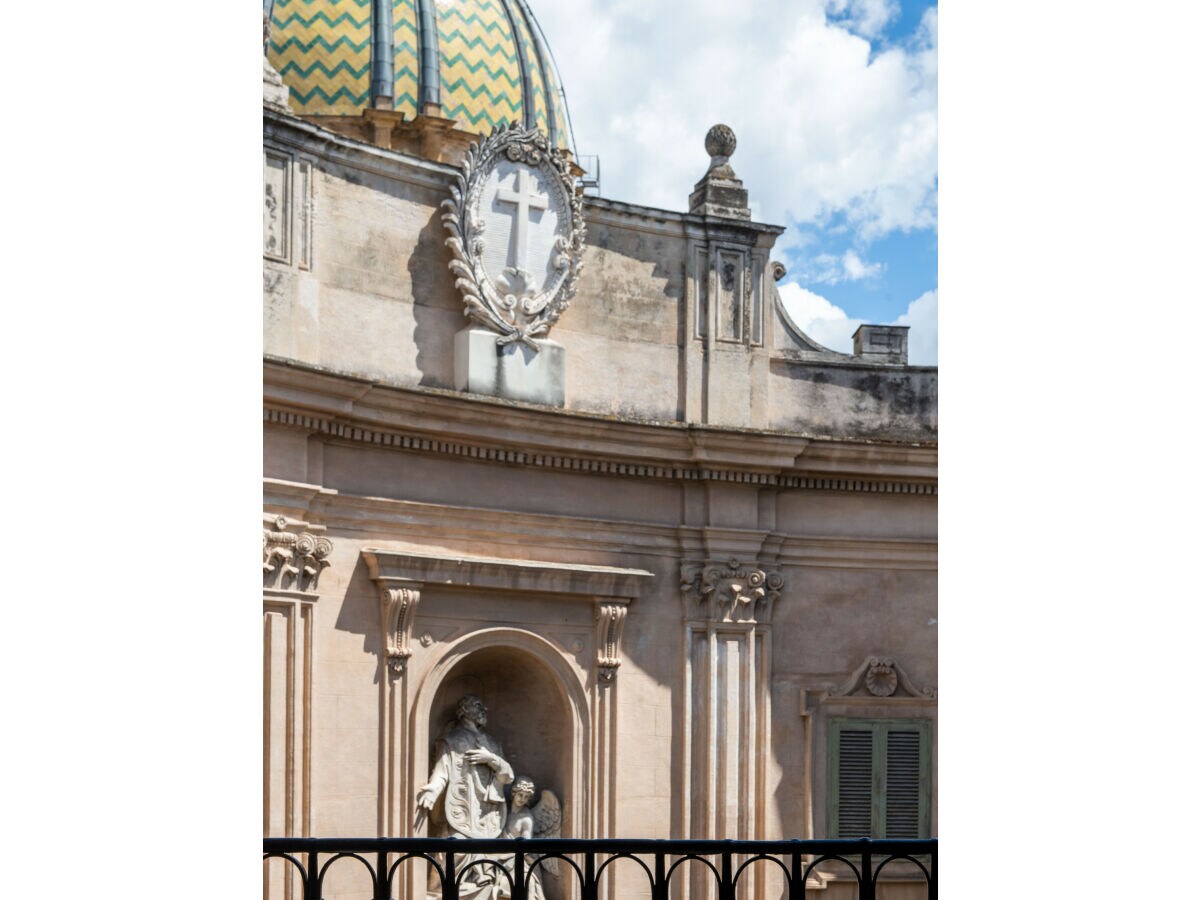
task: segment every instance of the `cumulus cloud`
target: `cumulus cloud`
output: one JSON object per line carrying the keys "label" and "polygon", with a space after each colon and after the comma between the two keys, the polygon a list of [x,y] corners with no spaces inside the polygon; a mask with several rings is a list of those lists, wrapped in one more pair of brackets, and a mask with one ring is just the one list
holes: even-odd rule
{"label": "cumulus cloud", "polygon": [[820,254],[806,262],[804,280],[813,283],[834,284],[875,279],[881,275],[885,267],[883,263],[867,263],[853,250],[847,250],[841,257],[830,254]]}
{"label": "cumulus cloud", "polygon": [[934,289],[923,294],[911,303],[906,311],[893,324],[909,326],[909,363],[916,365],[938,365],[938,291]]}
{"label": "cumulus cloud", "polygon": [[827,0],[826,11],[840,24],[845,24],[855,33],[870,38],[878,37],[886,26],[899,12],[899,3],[895,0]]}
{"label": "cumulus cloud", "polygon": [[825,298],[792,282],[779,285],[779,293],[784,306],[792,320],[804,333],[827,348],[845,353],[852,352],[852,335],[865,320],[849,318],[845,311]]}
{"label": "cumulus cloud", "polygon": [[727,0],[688,0],[685,15],[677,0],[577,0],[571,3],[540,2],[534,5],[561,71],[580,152],[601,156],[603,196],[670,209],[684,209],[693,186],[708,166],[702,142],[709,125],[723,121],[734,128],[739,144],[731,163],[746,185],[758,214],[769,222],[821,223],[839,212],[868,241],[898,229],[926,228],[936,224],[937,95],[937,11],[925,15],[917,36],[902,46],[872,47],[871,41],[895,14],[895,0],[765,0],[731,5]]}
{"label": "cumulus cloud", "polygon": [[[829,349],[850,354],[853,348],[853,334],[866,320],[849,317],[842,309],[823,297],[791,281],[779,286],[779,293],[785,308],[795,324],[806,334]],[[913,365],[938,365],[938,293],[935,289],[926,292],[910,303],[905,313],[889,324],[909,326],[909,363]]]}

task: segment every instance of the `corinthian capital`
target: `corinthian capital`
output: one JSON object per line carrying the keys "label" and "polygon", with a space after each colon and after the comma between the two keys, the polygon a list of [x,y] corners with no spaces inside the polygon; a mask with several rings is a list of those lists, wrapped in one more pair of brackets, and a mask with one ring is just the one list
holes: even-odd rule
{"label": "corinthian capital", "polygon": [[709,560],[702,563],[685,563],[681,568],[681,588],[684,600],[686,617],[701,616],[715,622],[761,624],[770,622],[773,607],[783,589],[783,575],[777,571],[764,569],[755,563],[744,563],[735,558],[722,562]]}

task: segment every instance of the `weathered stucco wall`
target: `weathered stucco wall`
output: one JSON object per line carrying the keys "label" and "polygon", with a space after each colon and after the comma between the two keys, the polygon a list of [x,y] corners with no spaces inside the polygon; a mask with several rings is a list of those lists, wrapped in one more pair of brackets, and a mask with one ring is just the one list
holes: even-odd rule
{"label": "weathered stucco wall", "polygon": [[[550,335],[567,349],[565,408],[629,419],[692,422],[829,435],[920,441],[936,435],[936,370],[865,364],[823,364],[818,353],[803,361],[775,349],[780,325],[768,262],[777,227],[736,223],[590,198],[584,202],[588,232],[578,293]],[[264,264],[264,352],[401,386],[454,388],[454,335],[468,324],[452,273],[439,204],[448,197],[454,169],[336,136],[295,120],[280,117],[267,127],[267,234],[275,243]],[[747,294],[740,300],[726,300],[715,268],[731,258],[746,267]],[[740,334],[742,314],[735,305],[742,302],[749,333]]]}

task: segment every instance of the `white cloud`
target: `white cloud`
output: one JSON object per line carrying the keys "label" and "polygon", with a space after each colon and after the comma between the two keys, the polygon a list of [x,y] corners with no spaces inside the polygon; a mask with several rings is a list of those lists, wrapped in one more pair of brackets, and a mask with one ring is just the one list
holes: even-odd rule
{"label": "white cloud", "polygon": [[844,310],[817,294],[792,282],[779,284],[779,293],[784,306],[792,320],[804,333],[827,348],[845,353],[851,353],[853,332],[866,320],[848,318]]}
{"label": "white cloud", "polygon": [[[720,121],[731,125],[739,138],[732,165],[745,183],[759,215],[771,222],[815,223],[844,212],[861,237],[870,240],[895,230],[936,225],[937,114],[937,16],[927,13],[916,40],[876,52],[861,34],[875,34],[895,12],[892,0],[764,0],[732,4],[725,0],[689,0],[685,8],[675,0],[576,0],[570,3],[542,1],[534,5],[561,70],[580,152],[600,154],[602,162],[602,193],[607,197],[671,209],[686,209],[687,196],[708,165],[702,142],[709,126]],[[845,22],[830,22],[826,9],[840,9]]]}
{"label": "white cloud", "polygon": [[870,38],[878,37],[886,26],[899,12],[899,3],[895,0],[826,0],[826,11],[836,17],[847,25],[857,34]]}
{"label": "white cloud", "polygon": [[[851,353],[853,349],[853,333],[861,324],[867,324],[866,320],[849,317],[845,311],[820,295],[808,290],[793,282],[779,284],[779,293],[785,308],[795,324],[806,334],[829,349],[844,353]],[[934,289],[926,292],[910,303],[905,313],[889,324],[909,326],[909,363],[913,365],[937,365],[938,331],[938,291]]]}
{"label": "white cloud", "polygon": [[916,365],[938,365],[938,290],[934,289],[925,293],[911,303],[906,312],[897,319],[893,324],[910,326],[909,336],[909,363]]}
{"label": "white cloud", "polygon": [[886,267],[881,262],[871,263],[865,262],[854,250],[847,250],[841,257],[830,254],[821,254],[804,261],[801,278],[810,283],[834,284],[874,279],[880,277]]}

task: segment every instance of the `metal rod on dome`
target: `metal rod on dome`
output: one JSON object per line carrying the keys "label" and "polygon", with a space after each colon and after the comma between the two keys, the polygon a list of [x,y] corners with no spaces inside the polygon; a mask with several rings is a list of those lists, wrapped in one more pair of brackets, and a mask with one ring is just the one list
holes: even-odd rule
{"label": "metal rod on dome", "polygon": [[538,33],[542,38],[542,43],[548,53],[558,87],[558,92],[561,99],[572,153],[577,159],[579,157],[568,104],[559,69],[552,48],[546,39],[540,24],[535,18],[531,17],[532,22]]}
{"label": "metal rod on dome", "polygon": [[[544,37],[538,24],[525,0],[515,0],[525,19],[529,31],[533,40],[534,49],[545,92],[550,146],[558,146],[558,125],[546,62],[547,52]],[[554,81],[558,81],[556,70]]]}
{"label": "metal rod on dome", "polygon": [[439,38],[433,11],[433,0],[417,0],[419,33],[419,114],[425,114],[427,105],[440,106],[440,61]]}
{"label": "metal rod on dome", "polygon": [[501,0],[510,28],[513,42],[517,50],[522,86],[522,110],[523,128],[532,129],[536,124],[533,100],[532,81],[529,70],[529,62],[527,58],[524,43],[519,39],[515,18],[508,0]]}
{"label": "metal rod on dome", "polygon": [[391,109],[394,92],[394,80],[393,31],[392,0],[372,0],[371,31],[371,79],[370,86],[371,106],[378,109],[381,101],[386,101],[386,107]]}

